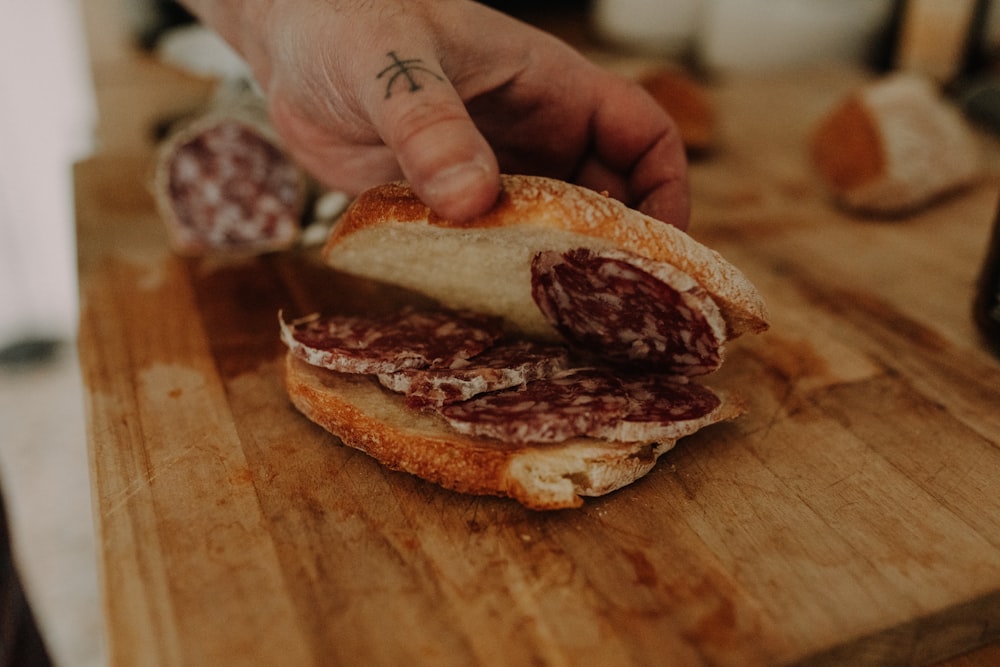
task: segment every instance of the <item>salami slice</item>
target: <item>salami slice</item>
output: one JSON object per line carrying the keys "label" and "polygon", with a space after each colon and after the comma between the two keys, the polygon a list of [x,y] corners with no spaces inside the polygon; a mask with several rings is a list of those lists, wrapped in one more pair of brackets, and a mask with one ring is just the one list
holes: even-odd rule
{"label": "salami slice", "polygon": [[480,394],[516,387],[537,379],[549,376],[568,367],[568,358],[565,347],[539,344],[527,341],[520,341],[495,346],[468,360],[460,359],[446,367],[432,367],[420,369],[409,369],[378,375],[380,382],[393,391],[405,394],[410,407],[439,406],[469,399]]}
{"label": "salami slice", "polygon": [[589,368],[564,371],[550,377],[531,382],[520,388],[483,395],[470,400],[443,406],[439,412],[456,431],[468,435],[493,438],[513,443],[545,443],[560,442],[574,437],[595,434],[610,428],[627,414],[629,403],[620,382],[609,373],[602,370]]}
{"label": "salami slice", "polygon": [[621,379],[629,401],[628,411],[621,421],[595,433],[600,437],[619,442],[647,442],[675,440],[695,432],[707,425],[736,415],[722,412],[722,401],[711,389],[681,377],[653,374],[639,374]]}
{"label": "salami slice", "polygon": [[414,368],[454,366],[480,353],[502,337],[500,323],[489,318],[446,311],[423,312],[407,309],[387,316],[313,316],[290,323],[281,321],[282,339],[294,354],[311,364],[346,373],[379,374]]}
{"label": "salami slice", "polygon": [[699,375],[715,371],[721,364],[726,332],[719,308],[708,293],[687,274],[667,264],[611,250],[598,254],[586,249],[575,249],[567,252],[549,251],[538,253],[532,261],[532,293],[534,300],[550,323],[572,344],[614,362],[640,366],[674,374]]}

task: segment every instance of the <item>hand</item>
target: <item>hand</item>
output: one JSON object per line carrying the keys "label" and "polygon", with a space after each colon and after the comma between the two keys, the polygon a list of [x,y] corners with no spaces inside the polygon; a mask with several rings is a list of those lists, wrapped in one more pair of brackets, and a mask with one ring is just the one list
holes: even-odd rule
{"label": "hand", "polygon": [[424,201],[441,216],[461,221],[487,211],[499,193],[499,171],[552,176],[605,192],[653,216],[686,229],[689,209],[685,157],[676,127],[658,104],[636,85],[598,67],[554,37],[470,0],[316,0],[220,2],[190,0],[189,5],[245,55],[267,96],[273,122],[295,160],[325,184],[353,194],[387,180],[405,177]]}

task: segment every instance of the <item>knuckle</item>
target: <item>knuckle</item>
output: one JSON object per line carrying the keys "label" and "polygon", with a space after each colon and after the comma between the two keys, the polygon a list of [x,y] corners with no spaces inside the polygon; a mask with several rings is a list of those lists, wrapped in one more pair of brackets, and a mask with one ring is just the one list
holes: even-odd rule
{"label": "knuckle", "polygon": [[389,136],[385,137],[390,144],[398,146],[409,145],[422,140],[431,133],[435,134],[447,132],[448,128],[467,121],[468,117],[463,108],[456,105],[430,101],[421,101],[416,103],[409,104],[398,112],[390,121]]}

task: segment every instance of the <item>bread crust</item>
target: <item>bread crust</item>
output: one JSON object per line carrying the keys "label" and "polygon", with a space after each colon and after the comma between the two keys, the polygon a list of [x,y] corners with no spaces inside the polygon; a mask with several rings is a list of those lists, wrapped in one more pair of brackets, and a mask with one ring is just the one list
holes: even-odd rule
{"label": "bread crust", "polygon": [[371,376],[339,373],[315,367],[287,352],[285,366],[286,389],[296,409],[349,446],[365,452],[389,468],[407,472],[446,488],[467,494],[507,496],[532,509],[545,510],[579,507],[584,497],[604,495],[634,482],[652,469],[660,455],[672,448],[676,441],[620,443],[581,437],[549,445],[526,445],[463,436],[453,431],[441,417],[408,408],[403,398],[387,391]]}
{"label": "bread crust", "polygon": [[[502,175],[502,193],[493,209],[473,221],[461,223],[441,218],[422,203],[406,182],[396,182],[373,188],[357,198],[332,231],[322,253],[332,267],[374,279],[410,286],[454,307],[478,309],[488,305],[453,293],[455,280],[435,286],[420,282],[427,272],[450,270],[438,263],[418,266],[422,258],[437,258],[437,247],[470,248],[493,244],[501,251],[522,242],[520,258],[504,271],[511,282],[530,280],[525,267],[537,251],[584,246],[599,250],[615,249],[672,265],[694,278],[719,303],[730,338],[749,332],[756,333],[768,329],[766,307],[760,295],[744,274],[720,255],[677,228],[643,214],[606,195],[559,180],[527,175]],[[531,301],[528,286],[512,298],[512,305],[499,314],[537,335],[543,327]],[[424,246],[404,260],[414,266],[393,266],[399,248],[381,251],[403,236],[413,246]],[[462,263],[461,251],[451,252],[451,261]],[[492,295],[498,286],[486,283],[482,289]],[[413,284],[408,283],[411,269]]]}
{"label": "bread crust", "polygon": [[812,158],[820,173],[837,192],[848,192],[874,182],[881,178],[886,168],[886,157],[879,136],[879,129],[860,97],[852,97],[847,99],[837,108],[817,127],[812,144]]}
{"label": "bread crust", "polygon": [[981,162],[974,135],[959,110],[948,102],[928,79],[909,73],[897,73],[874,81],[852,91],[821,119],[814,131],[811,143],[812,162],[836,200],[850,210],[879,215],[897,216],[911,213],[950,193],[971,185],[980,176]]}
{"label": "bread crust", "polygon": [[638,82],[664,109],[675,122],[684,145],[689,153],[699,153],[711,149],[716,142],[718,122],[716,110],[708,91],[684,70],[678,67],[665,66],[648,71],[639,77]]}

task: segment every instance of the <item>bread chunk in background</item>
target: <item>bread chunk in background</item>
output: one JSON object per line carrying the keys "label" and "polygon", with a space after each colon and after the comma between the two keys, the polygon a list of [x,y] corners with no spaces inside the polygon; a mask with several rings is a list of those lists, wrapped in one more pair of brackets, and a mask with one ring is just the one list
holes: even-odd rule
{"label": "bread chunk in background", "polygon": [[646,90],[675,121],[684,146],[689,155],[700,155],[711,150],[717,142],[717,114],[714,103],[705,87],[680,67],[662,67],[642,73],[638,79],[639,84]]}
{"label": "bread chunk in background", "polygon": [[848,94],[819,123],[812,138],[811,159],[835,199],[847,209],[866,214],[898,216],[913,212],[973,183],[981,172],[981,161],[972,129],[955,106],[947,101],[931,81],[915,74],[899,73],[881,78]]}

